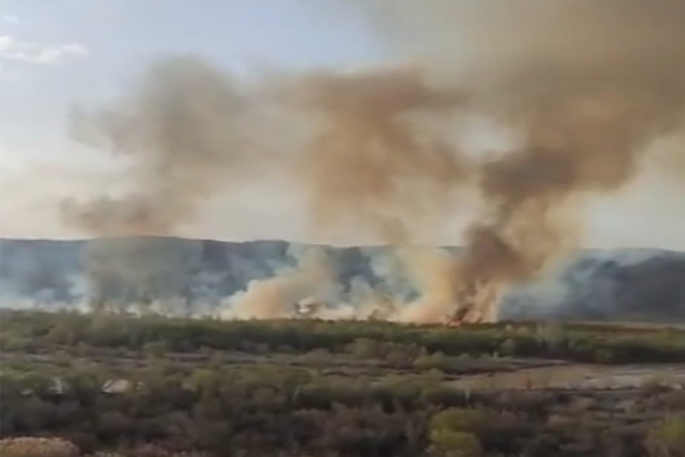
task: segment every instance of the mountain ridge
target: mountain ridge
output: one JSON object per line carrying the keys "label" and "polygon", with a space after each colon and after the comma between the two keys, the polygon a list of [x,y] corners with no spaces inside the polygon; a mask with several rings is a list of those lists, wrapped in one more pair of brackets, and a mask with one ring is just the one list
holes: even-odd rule
{"label": "mountain ridge", "polygon": [[[337,289],[327,294],[329,301],[350,301],[354,295],[373,289],[406,302],[421,293],[393,259],[393,247],[388,245],[334,246],[323,244],[296,243],[280,240],[225,241],[176,237],[120,237],[118,238],[64,240],[0,238],[0,306],[32,306],[53,309],[82,302],[99,287],[104,297],[115,297],[122,302],[139,300],[141,296],[165,299],[181,295],[204,313],[225,305],[230,297],[245,290],[252,281],[262,280],[296,269],[302,250],[317,248],[326,253],[337,274]],[[503,301],[502,314],[504,318],[566,319],[583,318],[658,321],[675,319],[685,321],[685,253],[652,248],[604,249],[591,248],[581,250],[564,262],[551,279],[516,286]],[[447,250],[457,254],[460,246],[445,246]],[[135,281],[134,287],[126,286],[126,281]],[[113,274],[119,279],[108,285]]]}

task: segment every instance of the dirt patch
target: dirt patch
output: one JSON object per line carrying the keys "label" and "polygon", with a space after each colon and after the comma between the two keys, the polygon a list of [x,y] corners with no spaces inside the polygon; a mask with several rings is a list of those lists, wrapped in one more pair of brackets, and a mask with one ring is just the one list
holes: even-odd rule
{"label": "dirt patch", "polygon": [[550,388],[573,389],[610,389],[633,388],[654,384],[685,388],[685,364],[681,365],[607,365],[568,364],[549,367],[527,368],[511,372],[486,373],[463,377],[449,384],[461,389],[540,389]]}

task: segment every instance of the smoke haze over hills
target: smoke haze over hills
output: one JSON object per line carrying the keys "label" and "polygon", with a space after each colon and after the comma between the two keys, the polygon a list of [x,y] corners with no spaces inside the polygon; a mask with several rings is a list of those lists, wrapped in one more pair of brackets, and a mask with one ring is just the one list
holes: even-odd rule
{"label": "smoke haze over hills", "polygon": [[[408,311],[426,292],[420,278],[416,280],[401,262],[395,249],[386,246],[341,248],[295,244],[279,241],[261,241],[238,243],[170,238],[157,238],[150,240],[125,240],[126,246],[138,246],[137,250],[120,249],[118,258],[102,264],[97,263],[99,241],[0,240],[0,304],[4,307],[34,307],[44,309],[88,309],[99,306],[136,312],[157,312],[176,315],[213,315],[225,318],[262,318],[295,316],[298,304],[321,303],[326,309],[317,316],[324,318],[370,317],[371,308],[383,311],[383,298],[399,303],[408,319],[413,316]],[[504,300],[499,317],[505,319],[553,319],[636,320],[660,322],[685,322],[685,254],[658,250],[588,250],[582,252],[547,280],[515,288]],[[263,293],[253,293],[260,281],[270,284]],[[297,263],[310,254],[308,270]],[[123,240],[106,240],[106,243],[121,244]],[[98,267],[115,267],[98,271]]]}
{"label": "smoke haze over hills", "polygon": [[[179,55],[152,62],[120,97],[91,110],[75,106],[68,115],[71,138],[121,166],[118,176],[92,171],[90,189],[51,198],[61,224],[93,238],[80,253],[80,274],[68,280],[46,266],[27,272],[30,279],[19,290],[45,283],[39,294],[65,298],[86,287],[88,305],[97,308],[135,304],[142,309],[173,305],[174,311],[194,314],[201,305],[223,310],[228,318],[289,316],[296,301],[336,302],[335,310],[358,318],[378,312],[391,319],[421,322],[442,320],[479,322],[497,320],[531,284],[545,282],[582,245],[589,203],[624,190],[652,170],[654,182],[667,175],[682,184],[682,169],[674,165],[650,168],[656,148],[674,164],[681,163],[685,100],[685,4],[679,0],[625,0],[544,2],[527,0],[510,3],[491,0],[443,1],[380,0],[352,3],[373,33],[391,49],[396,60],[350,69],[313,68],[292,72],[262,72],[246,81],[199,55]],[[261,179],[264,184],[278,179],[287,181],[304,209],[297,216],[305,233],[318,239],[349,231],[370,236],[378,243],[395,246],[377,258],[357,253],[373,274],[354,275],[355,281],[338,280],[352,261],[338,261],[343,249],[293,244],[265,257],[268,268],[254,264],[261,251],[231,257],[220,267],[208,269],[204,242],[142,236],[176,236],[198,222],[205,207]],[[621,263],[597,269],[583,262],[586,254],[562,276],[562,285],[543,288],[548,300],[565,303],[588,268],[602,277],[637,274]],[[462,219],[458,256],[438,247],[439,232],[456,216]],[[468,146],[474,119],[491,126],[480,133],[488,137],[507,132],[498,148]],[[308,303],[306,312],[323,313],[329,307]],[[685,214],[671,210],[672,221],[685,221]],[[653,147],[661,141],[673,141],[676,147]],[[624,293],[607,285],[608,294]]]}

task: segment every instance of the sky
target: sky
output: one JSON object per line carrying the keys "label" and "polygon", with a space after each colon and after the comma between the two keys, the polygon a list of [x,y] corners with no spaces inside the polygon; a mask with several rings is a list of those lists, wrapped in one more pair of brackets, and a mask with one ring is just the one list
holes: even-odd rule
{"label": "sky", "polygon": [[[222,69],[239,74],[252,67],[266,66],[286,70],[303,70],[315,67],[344,67],[385,58],[386,52],[349,9],[336,9],[335,14],[311,1],[253,0],[209,0],[198,2],[183,0],[118,0],[114,2],[86,0],[3,0],[0,7],[0,174],[3,185],[1,232],[6,237],[46,237],[79,236],[60,227],[46,195],[36,195],[29,184],[32,179],[43,182],[53,169],[76,171],[89,167],[107,167],[88,150],[70,139],[67,133],[67,114],[74,103],[96,106],[120,95],[153,61],[170,55],[195,54],[203,56]],[[228,222],[211,214],[199,236],[234,238],[293,237],[301,231],[300,216],[295,217],[282,234],[263,230],[273,220],[291,216],[298,211],[284,211],[288,193],[262,187],[252,187],[226,198],[221,212],[235,214],[237,220]],[[57,192],[68,183],[50,178],[50,188]]]}
{"label": "sky", "polygon": [[[353,8],[341,7],[339,3],[309,0],[3,0],[0,4],[0,191],[0,235],[12,237],[82,237],[60,225],[50,193],[60,193],[70,186],[97,187],[98,182],[75,182],[80,171],[113,166],[68,137],[66,124],[68,111],[76,103],[98,106],[122,94],[152,61],[172,54],[199,54],[224,70],[238,74],[260,67],[297,70],[325,67],[341,68],[396,58]],[[677,183],[648,173],[622,193],[592,201],[587,212],[586,245],[604,247],[635,246],[685,250],[685,205],[677,204],[685,189]],[[227,239],[286,238],[308,239],[304,209],[294,190],[284,181],[273,180],[240,189],[210,204],[195,227],[187,227],[180,235]],[[457,219],[436,242],[458,244],[462,222]],[[366,242],[363,236],[351,233],[332,242]]]}
{"label": "sky", "polygon": [[200,54],[226,70],[239,72],[250,65],[270,65],[278,68],[295,69],[324,66],[344,66],[380,58],[383,52],[370,34],[357,21],[330,14],[310,1],[244,0],[190,2],[186,0],[119,0],[115,2],[84,0],[3,0],[0,12],[0,72],[3,108],[0,114],[3,166],[17,166],[31,160],[64,162],[73,146],[66,137],[65,118],[69,108],[75,101],[94,102],[116,96],[155,59],[177,54]]}

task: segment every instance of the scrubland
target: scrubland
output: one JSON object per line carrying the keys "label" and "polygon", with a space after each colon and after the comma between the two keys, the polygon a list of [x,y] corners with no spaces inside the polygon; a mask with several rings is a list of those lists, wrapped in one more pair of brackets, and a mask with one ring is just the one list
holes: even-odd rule
{"label": "scrubland", "polygon": [[496,323],[453,328],[368,321],[331,322],[310,320],[252,321],[191,320],[153,316],[138,318],[122,315],[1,311],[1,331],[0,448],[3,457],[100,455],[141,457],[230,456],[680,456],[685,450],[685,331],[678,328],[583,324]]}

